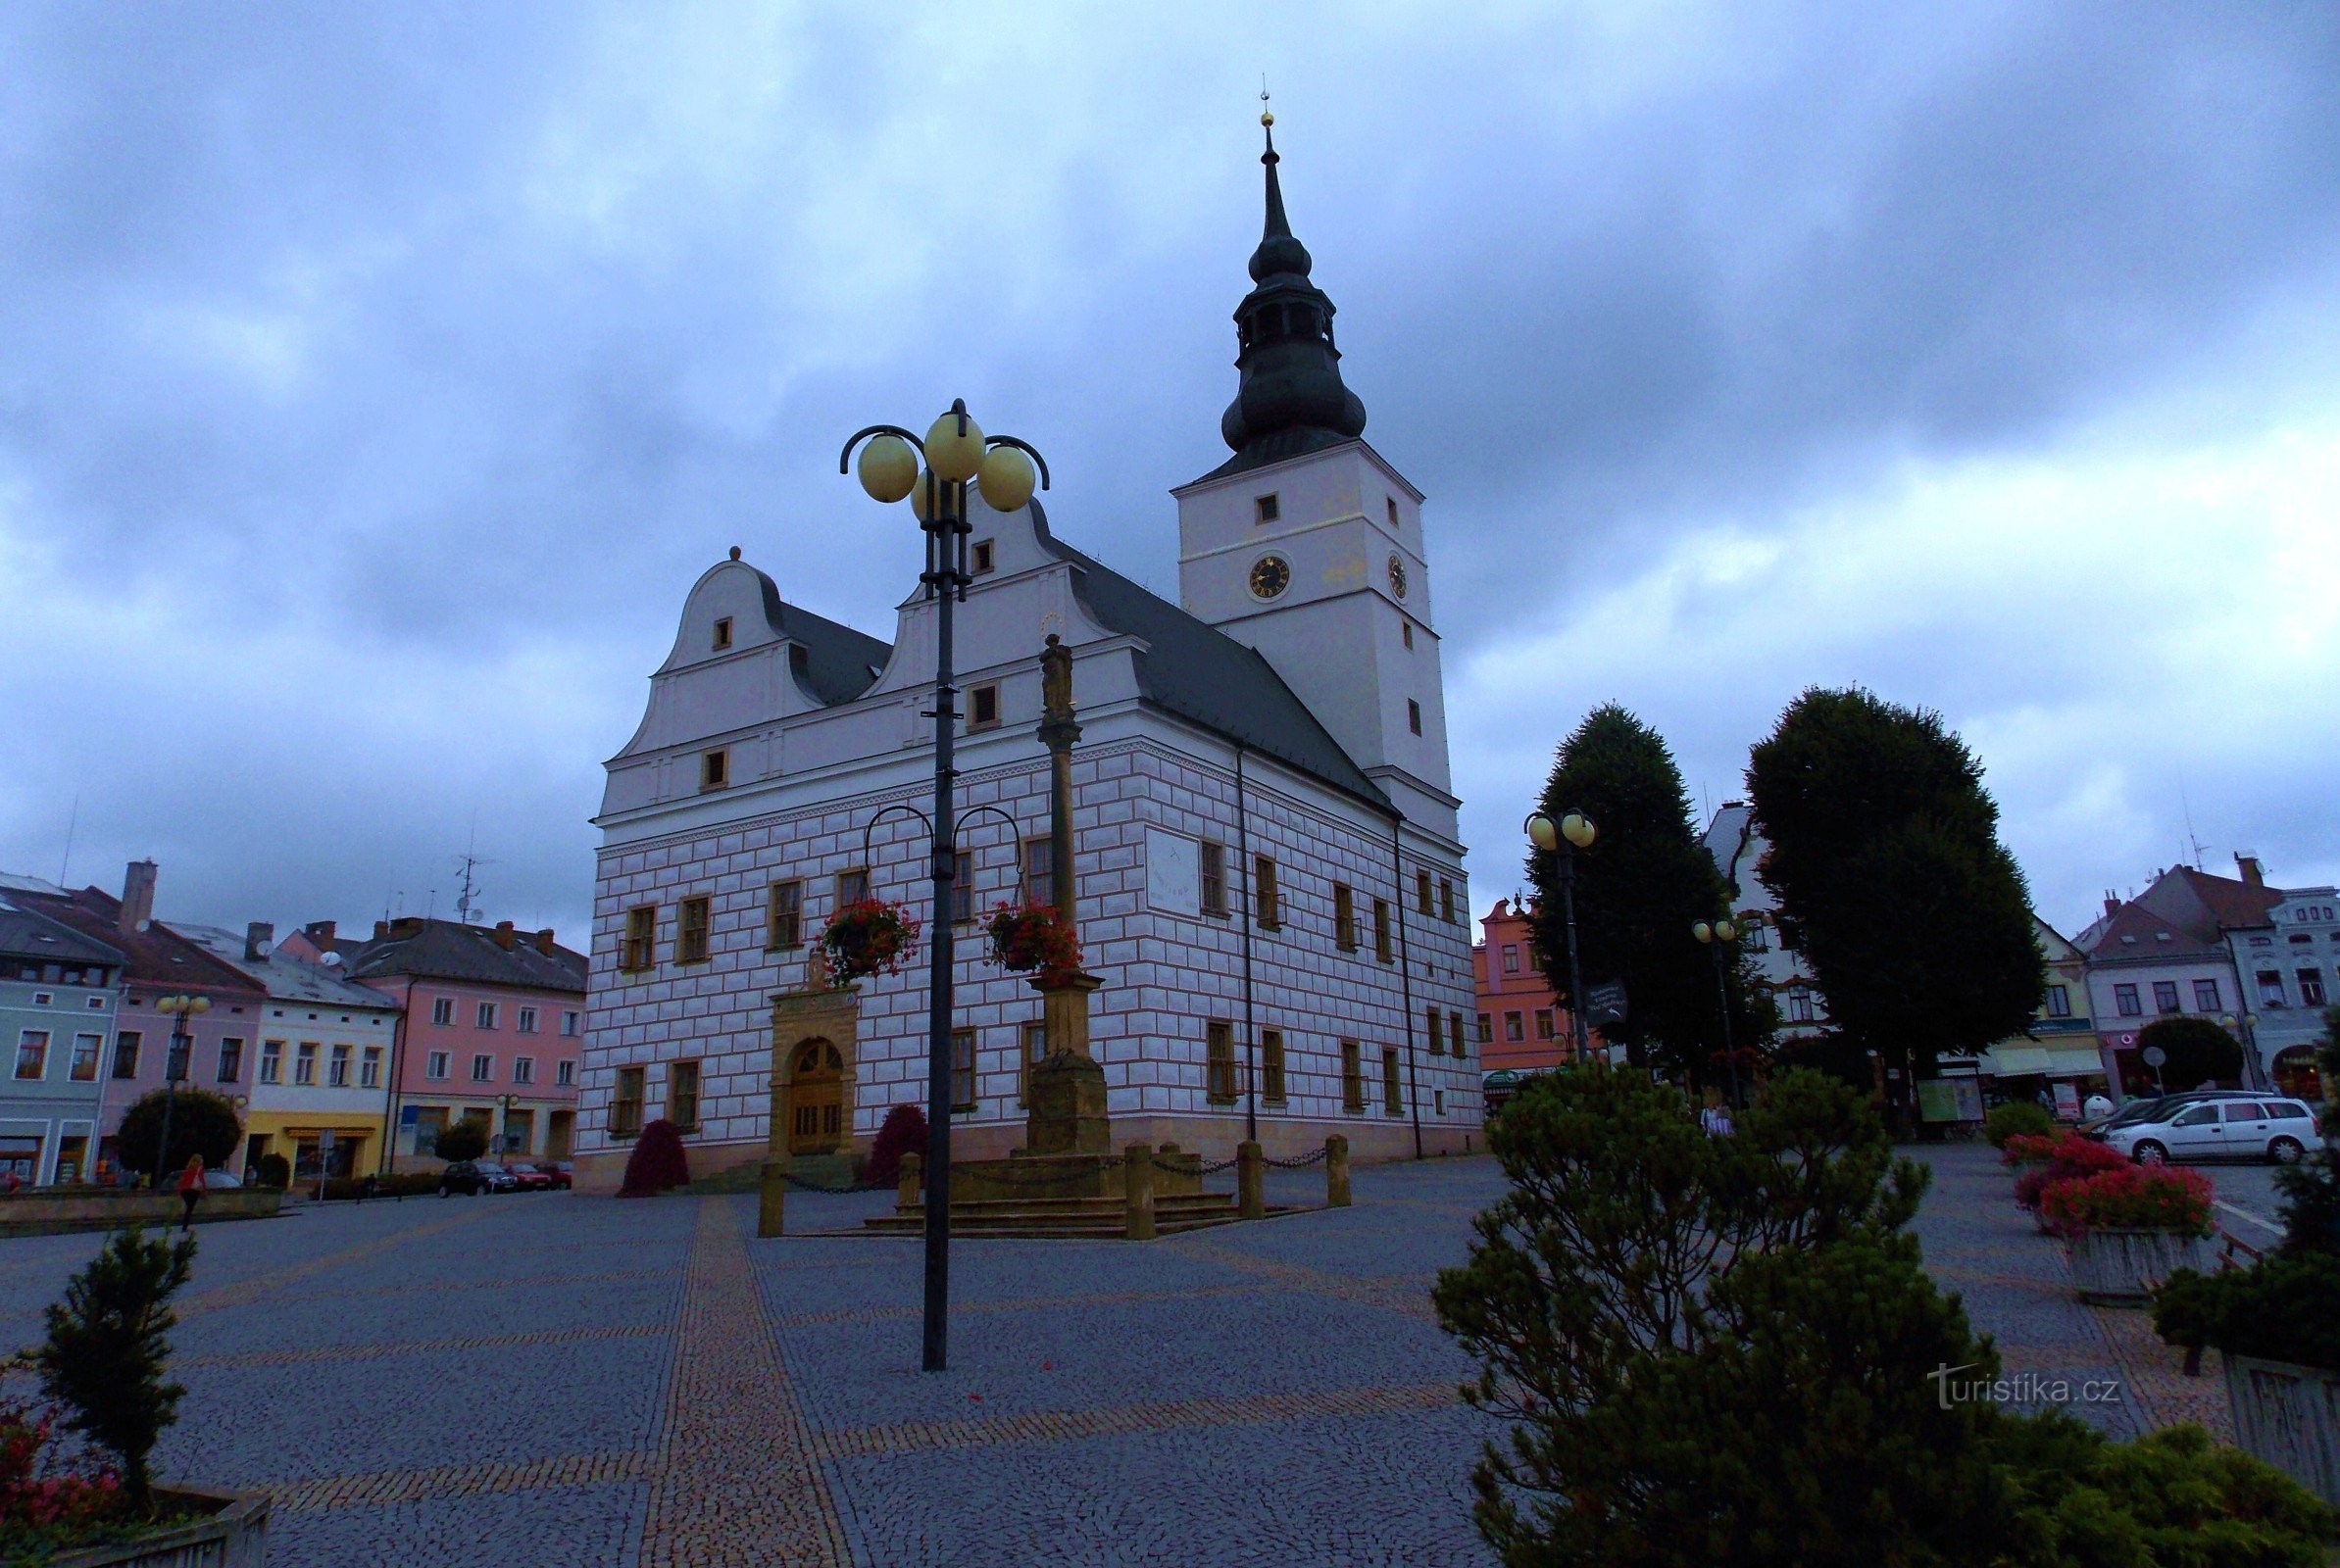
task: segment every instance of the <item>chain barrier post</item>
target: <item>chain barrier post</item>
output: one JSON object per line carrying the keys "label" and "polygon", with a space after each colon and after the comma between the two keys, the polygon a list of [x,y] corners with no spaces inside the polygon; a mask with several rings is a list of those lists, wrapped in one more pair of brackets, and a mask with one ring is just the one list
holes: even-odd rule
{"label": "chain barrier post", "polygon": [[897,1208],[915,1208],[920,1203],[923,1161],[917,1152],[905,1152],[901,1157],[897,1190]]}
{"label": "chain barrier post", "polygon": [[762,1238],[774,1238],[784,1235],[784,1215],[787,1167],[787,1160],[767,1158],[762,1164],[760,1171],[758,1236]]}
{"label": "chain barrier post", "polygon": [[1257,1141],[1247,1140],[1238,1144],[1236,1152],[1239,1216],[1246,1221],[1265,1218],[1263,1150]]}
{"label": "chain barrier post", "polygon": [[1324,1151],[1327,1182],[1327,1207],[1351,1206],[1351,1191],[1348,1142],[1344,1136],[1336,1134],[1327,1137]]}
{"label": "chain barrier post", "polygon": [[1150,1241],[1156,1238],[1154,1160],[1152,1151],[1143,1142],[1127,1146],[1124,1158],[1125,1185],[1125,1238],[1134,1241]]}

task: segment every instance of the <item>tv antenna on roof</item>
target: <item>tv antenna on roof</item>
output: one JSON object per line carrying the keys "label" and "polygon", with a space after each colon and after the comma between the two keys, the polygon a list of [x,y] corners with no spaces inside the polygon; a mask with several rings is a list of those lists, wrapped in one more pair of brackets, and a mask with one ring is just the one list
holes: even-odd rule
{"label": "tv antenna on roof", "polygon": [[455,858],[455,865],[460,878],[460,890],[455,908],[458,922],[467,925],[475,923],[474,918],[482,912],[481,890],[477,887],[474,874],[477,867],[496,862],[468,852]]}

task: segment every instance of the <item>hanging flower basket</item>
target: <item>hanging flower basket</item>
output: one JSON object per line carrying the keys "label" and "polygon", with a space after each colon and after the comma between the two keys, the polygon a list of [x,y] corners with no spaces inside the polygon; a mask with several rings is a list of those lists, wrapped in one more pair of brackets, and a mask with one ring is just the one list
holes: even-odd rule
{"label": "hanging flower basket", "polygon": [[1081,972],[1082,956],[1075,935],[1051,905],[998,906],[985,923],[991,961],[1010,972],[1035,973],[1043,986],[1063,985]]}
{"label": "hanging flower basket", "polygon": [[875,899],[866,899],[843,906],[832,914],[821,932],[820,943],[832,978],[841,985],[877,973],[897,973],[917,944],[921,923],[901,905]]}

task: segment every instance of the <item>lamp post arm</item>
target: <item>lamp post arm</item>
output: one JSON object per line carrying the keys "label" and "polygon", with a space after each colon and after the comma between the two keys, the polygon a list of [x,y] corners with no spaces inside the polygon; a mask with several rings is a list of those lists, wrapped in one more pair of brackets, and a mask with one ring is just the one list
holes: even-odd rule
{"label": "lamp post arm", "polygon": [[1044,458],[1035,447],[1019,438],[1006,435],[990,435],[985,438],[986,448],[1009,447],[1021,452],[1032,459],[1037,468],[1040,490],[1050,489],[1050,476],[1048,466]]}
{"label": "lamp post arm", "polygon": [[845,443],[840,456],[840,474],[849,473],[852,453],[856,447],[866,440],[880,435],[891,435],[906,440],[923,459],[924,451],[921,438],[901,426],[890,424],[874,424],[858,431]]}

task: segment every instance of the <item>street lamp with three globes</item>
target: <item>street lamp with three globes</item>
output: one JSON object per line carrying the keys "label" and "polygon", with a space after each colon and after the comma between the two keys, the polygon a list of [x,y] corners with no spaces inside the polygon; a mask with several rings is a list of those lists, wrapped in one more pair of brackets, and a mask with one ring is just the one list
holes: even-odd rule
{"label": "street lamp with three globes", "polygon": [[1578,957],[1576,922],[1573,905],[1573,858],[1575,852],[1589,848],[1596,838],[1596,827],[1584,813],[1569,810],[1557,820],[1540,809],[1528,815],[1522,827],[1531,843],[1537,850],[1558,856],[1568,949],[1570,1022],[1574,1059],[1583,1063],[1588,1054],[1587,1030]]}

